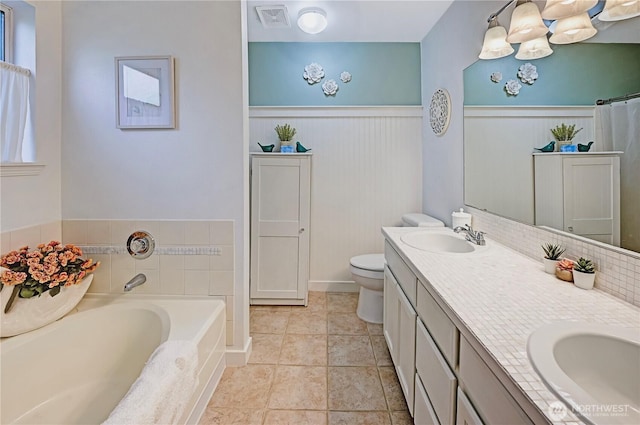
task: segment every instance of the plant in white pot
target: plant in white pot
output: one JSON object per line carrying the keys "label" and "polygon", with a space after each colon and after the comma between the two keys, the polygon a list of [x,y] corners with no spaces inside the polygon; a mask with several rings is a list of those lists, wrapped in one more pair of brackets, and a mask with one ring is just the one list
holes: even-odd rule
{"label": "plant in white pot", "polygon": [[567,125],[563,123],[550,130],[557,142],[557,149],[561,150],[562,146],[566,145],[570,145],[577,133],[583,129],[581,128],[577,130],[575,129],[576,125],[575,124]]}
{"label": "plant in white pot", "polygon": [[591,260],[580,257],[574,266],[573,274],[574,284],[578,287],[582,289],[592,289],[594,285],[595,279],[595,266]]}
{"label": "plant in white pot", "polygon": [[290,153],[294,152],[293,142],[293,138],[297,132],[296,129],[292,127],[288,124],[282,125],[276,125],[275,130],[277,134],[280,141],[280,152],[285,152]]}
{"label": "plant in white pot", "polygon": [[546,243],[548,244],[542,245],[542,248],[545,253],[545,255],[543,259],[544,269],[546,273],[553,274],[555,273],[556,267],[561,255],[565,252],[565,248],[563,248],[558,244]]}

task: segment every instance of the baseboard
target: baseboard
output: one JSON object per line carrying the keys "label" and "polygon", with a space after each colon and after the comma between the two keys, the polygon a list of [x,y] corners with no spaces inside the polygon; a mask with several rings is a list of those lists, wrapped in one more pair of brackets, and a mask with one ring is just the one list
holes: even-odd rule
{"label": "baseboard", "polygon": [[244,348],[242,350],[232,349],[227,348],[225,355],[226,365],[229,366],[245,366],[248,362],[252,349],[252,339],[253,338],[249,337]]}
{"label": "baseboard", "polygon": [[355,282],[351,281],[309,281],[308,286],[309,291],[328,292],[359,292],[359,286]]}

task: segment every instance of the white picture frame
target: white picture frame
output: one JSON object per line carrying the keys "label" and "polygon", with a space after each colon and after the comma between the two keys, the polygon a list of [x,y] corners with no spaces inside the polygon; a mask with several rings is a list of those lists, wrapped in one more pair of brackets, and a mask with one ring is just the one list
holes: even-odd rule
{"label": "white picture frame", "polygon": [[116,93],[116,126],[120,129],[176,129],[175,110],[174,61],[173,56],[128,56],[128,57],[115,57]]}

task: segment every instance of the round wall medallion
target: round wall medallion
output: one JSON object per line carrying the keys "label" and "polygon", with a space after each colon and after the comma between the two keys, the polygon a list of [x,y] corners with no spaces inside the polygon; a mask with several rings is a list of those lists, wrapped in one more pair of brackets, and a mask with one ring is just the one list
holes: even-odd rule
{"label": "round wall medallion", "polygon": [[429,109],[429,114],[431,127],[436,135],[440,136],[446,132],[450,122],[451,104],[449,93],[444,89],[439,89],[434,92],[432,97]]}

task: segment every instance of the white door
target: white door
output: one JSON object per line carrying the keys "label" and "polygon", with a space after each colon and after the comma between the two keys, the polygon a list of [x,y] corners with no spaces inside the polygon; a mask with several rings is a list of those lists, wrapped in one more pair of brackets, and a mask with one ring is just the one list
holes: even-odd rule
{"label": "white door", "polygon": [[305,299],[308,281],[309,243],[310,166],[308,157],[292,157],[288,158],[280,157],[267,158],[254,156],[252,165],[251,246],[251,299]]}
{"label": "white door", "polygon": [[572,233],[618,246],[620,242],[619,209],[620,198],[619,189],[619,158],[615,156],[585,156],[578,158],[565,158],[563,164],[564,198],[564,230]]}

